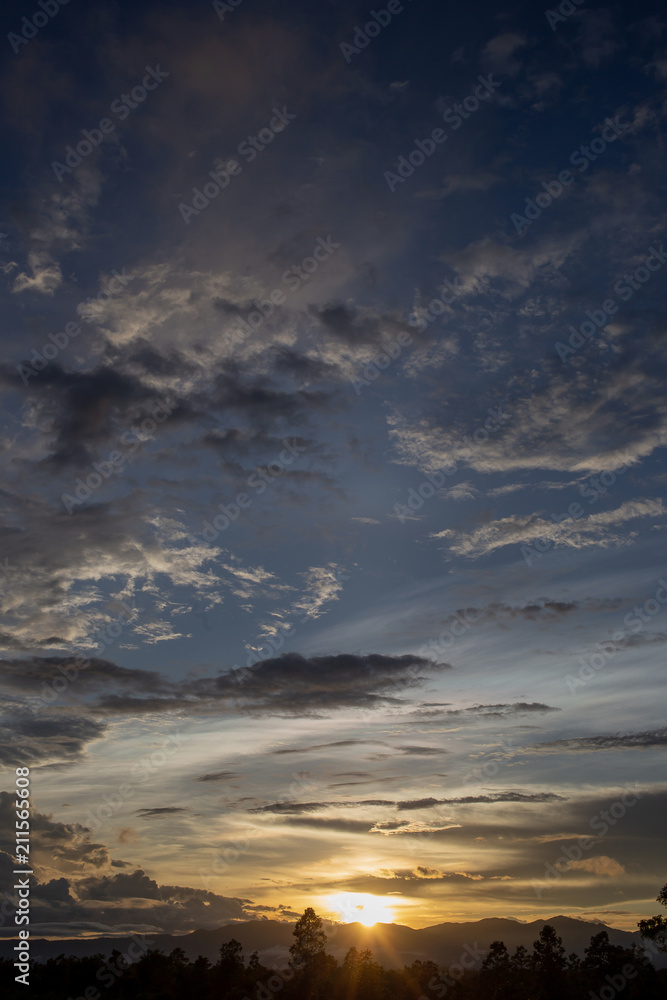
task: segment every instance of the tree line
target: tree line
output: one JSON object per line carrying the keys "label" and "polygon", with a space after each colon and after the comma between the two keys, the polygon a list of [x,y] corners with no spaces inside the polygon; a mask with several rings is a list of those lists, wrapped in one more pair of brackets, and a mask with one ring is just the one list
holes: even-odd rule
{"label": "tree line", "polygon": [[[359,951],[353,946],[340,962],[325,950],[327,941],[321,918],[309,906],[295,925],[288,963],[280,968],[265,967],[255,951],[246,962],[241,944],[233,939],[221,945],[217,963],[202,956],[191,962],[180,947],[168,954],[149,948],[137,960],[128,963],[117,949],[109,958],[101,954],[85,957],[60,955],[43,963],[31,963],[30,992],[41,1000],[184,1000],[196,996],[198,1000],[409,1000],[555,1000],[611,1000],[620,995],[623,1000],[662,1000],[667,994],[667,970],[656,970],[641,947],[612,945],[605,930],[593,936],[583,956],[567,955],[562,940],[551,925],[545,924],[530,952],[521,945],[511,955],[502,941],[494,941],[476,968],[443,967],[432,961],[416,960],[400,969],[383,969],[368,949]],[[661,916],[639,922],[642,937],[656,944],[656,950],[667,951],[667,921]],[[25,996],[16,980],[12,958],[0,961],[2,996],[9,1000]],[[667,907],[667,884],[657,899]]]}

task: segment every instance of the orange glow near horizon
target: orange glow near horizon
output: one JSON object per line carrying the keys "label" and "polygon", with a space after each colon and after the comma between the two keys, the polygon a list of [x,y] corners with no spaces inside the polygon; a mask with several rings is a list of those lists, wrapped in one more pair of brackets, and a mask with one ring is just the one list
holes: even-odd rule
{"label": "orange glow near horizon", "polygon": [[370,927],[377,923],[389,923],[394,922],[395,918],[394,910],[384,902],[383,898],[364,893],[345,892],[332,896],[326,897],[326,904],[340,916],[345,923],[359,922]]}

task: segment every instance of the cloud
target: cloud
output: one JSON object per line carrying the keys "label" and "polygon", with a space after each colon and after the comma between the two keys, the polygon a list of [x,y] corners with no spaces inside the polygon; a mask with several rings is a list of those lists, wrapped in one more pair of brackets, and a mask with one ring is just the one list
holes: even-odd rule
{"label": "cloud", "polygon": [[570,861],[568,865],[568,870],[578,871],[582,871],[594,874],[615,878],[626,874],[624,867],[615,860],[607,856],[598,856],[596,857],[584,858],[578,861]]}
{"label": "cloud", "polygon": [[535,745],[530,749],[546,752],[556,752],[567,751],[582,752],[645,749],[659,749],[667,747],[667,729],[648,731],[625,734],[608,734],[596,736],[580,737],[561,739]]}
{"label": "cloud", "polygon": [[219,772],[212,772],[201,775],[194,779],[200,782],[214,782],[231,780],[240,776],[238,772],[226,771]]}
{"label": "cloud", "polygon": [[436,756],[448,752],[439,747],[415,745],[394,745],[382,740],[347,739],[323,744],[292,748],[283,748],[273,751],[273,755],[279,755],[316,752],[334,749],[366,745],[378,745],[388,748],[389,753],[375,753],[365,759],[383,759],[402,755],[409,756]]}
{"label": "cloud", "polygon": [[[116,934],[154,930],[166,932],[218,927],[223,923],[252,917],[244,906],[251,901],[235,897],[225,897],[202,889],[159,884],[142,870],[121,861],[111,861],[107,847],[90,839],[90,830],[78,823],[62,823],[36,810],[31,813],[31,864],[35,872],[35,879],[31,885],[31,927],[38,933],[49,933],[55,936],[70,936],[77,933],[112,931]],[[10,873],[14,866],[11,859],[15,838],[9,792],[0,794],[0,869]],[[134,870],[117,873],[113,868],[120,865]]]}
{"label": "cloud", "polygon": [[325,606],[333,601],[337,601],[349,574],[339,565],[333,562],[323,566],[314,566],[299,574],[305,581],[304,594],[300,597],[295,599],[288,609],[280,609],[272,612],[270,621],[264,621],[260,627],[259,640],[277,636],[282,628],[289,627],[296,618],[302,623],[307,620],[317,620],[324,612]]}
{"label": "cloud", "polygon": [[362,834],[369,833],[373,825],[371,821],[357,820],[349,820],[321,817],[289,817],[285,821],[288,825],[341,833]]}
{"label": "cloud", "polygon": [[[464,392],[452,387],[451,412],[436,416],[427,408],[404,414],[399,403],[386,419],[398,462],[431,473],[456,463],[482,474],[537,470],[585,474],[635,465],[667,443],[667,415],[662,404],[661,383],[664,363],[663,350],[637,328],[633,318],[606,335],[614,342],[603,356],[591,346],[578,354],[569,371],[565,372],[554,347],[565,336],[560,325],[566,326],[569,310],[564,306],[556,324],[547,325],[541,316],[552,307],[554,289],[532,290],[533,302],[543,301],[539,315],[525,327],[544,331],[535,361],[550,375],[544,385],[527,375],[513,379],[510,395],[499,380],[501,371],[510,363],[512,355],[501,343],[478,334],[479,363],[489,370],[489,391],[472,409]],[[579,241],[579,235],[560,247],[546,247],[538,262],[534,246],[521,250],[488,241],[460,252],[446,261],[458,271],[462,303],[474,295],[480,323],[504,321],[504,306],[490,313],[480,303],[481,296],[492,287],[497,295],[512,300],[536,283],[547,282],[547,269],[553,269],[552,284]],[[498,404],[499,397],[508,416],[500,428],[488,435],[484,428],[487,407]],[[581,319],[573,309],[571,322],[581,325]],[[636,384],[642,384],[641,405],[636,392]],[[655,359],[653,367],[646,362],[649,355]]]}
{"label": "cloud", "polygon": [[73,714],[43,711],[32,713],[19,706],[7,706],[0,714],[0,763],[4,768],[25,765],[33,766],[65,761],[70,764],[80,760],[89,744],[104,737],[106,726],[105,722]]}
{"label": "cloud", "polygon": [[458,501],[465,501],[474,499],[481,492],[474,485],[468,482],[462,482],[446,490],[441,491],[443,499]]}
{"label": "cloud", "polygon": [[[39,694],[38,687],[46,679],[61,676],[58,667],[77,667],[76,682],[68,687],[68,699],[103,716],[121,714],[179,710],[191,715],[215,712],[241,711],[259,715],[311,715],[343,708],[373,708],[406,702],[397,696],[418,686],[430,676],[447,668],[417,655],[388,656],[381,654],[316,656],[308,658],[296,653],[286,653],[258,663],[239,680],[233,672],[175,682],[155,671],[123,668],[105,660],[93,659],[86,667],[68,657],[30,660],[27,665],[20,661],[0,661],[0,669],[20,691]],[[80,725],[82,738],[90,740],[103,732],[103,722],[87,722],[77,716],[70,725]],[[391,746],[393,753],[420,755],[442,753],[442,749],[408,744],[395,747]],[[35,726],[44,734],[47,723],[23,719],[19,715],[16,726]]]}
{"label": "cloud", "polygon": [[521,62],[517,59],[513,58],[514,54],[528,42],[525,36],[512,32],[505,32],[489,40],[483,50],[482,57],[486,65],[495,69],[500,73],[510,76],[516,75],[521,70]]}
{"label": "cloud", "polygon": [[152,818],[161,816],[185,813],[189,812],[188,808],[180,807],[158,807],[154,808],[143,808],[135,812],[143,818]]}
{"label": "cloud", "polygon": [[280,748],[271,752],[277,756],[292,754],[308,753],[340,748],[345,748],[368,744],[379,744],[383,746],[389,746],[391,745],[381,740],[348,739],[331,742],[300,747]]}
{"label": "cloud", "polygon": [[419,192],[417,197],[436,200],[442,200],[458,192],[481,191],[487,191],[501,180],[500,176],[484,169],[478,169],[466,174],[453,173],[446,175],[443,179],[443,184],[441,188]]}
{"label": "cloud", "polygon": [[445,529],[432,535],[435,540],[456,539],[449,545],[453,554],[476,558],[510,545],[529,544],[538,539],[546,539],[557,545],[578,549],[594,547],[622,546],[634,537],[611,531],[611,527],[641,518],[663,518],[665,511],[661,499],[638,499],[625,502],[614,510],[592,514],[577,520],[569,519],[560,523],[554,523],[536,515],[515,515],[490,522],[467,534],[455,529]]}
{"label": "cloud", "polygon": [[296,653],[287,653],[279,657],[265,660],[255,666],[251,676],[239,687],[233,679],[225,675],[217,680],[216,685],[221,695],[235,696],[240,705],[253,712],[277,714],[310,714],[344,707],[369,708],[400,702],[395,693],[408,690],[423,682],[428,674],[441,670],[439,665],[421,657],[408,655],[398,656],[341,654],[330,656],[315,656],[307,658]]}
{"label": "cloud", "polygon": [[[31,652],[40,647],[94,651],[114,643],[112,638],[100,639],[108,625],[116,630],[119,619],[118,600],[132,606],[136,592],[142,592],[142,601],[154,599],[154,607],[165,611],[176,602],[161,601],[161,588],[186,586],[192,596],[206,597],[210,606],[220,602],[219,590],[223,582],[231,590],[234,574],[216,574],[206,566],[222,552],[204,543],[188,544],[188,530],[173,518],[153,508],[149,518],[139,514],[137,497],[118,498],[113,504],[96,502],[72,517],[42,498],[8,495],[4,502],[24,528],[20,531],[5,527],[3,545],[13,569],[11,590],[5,598],[5,647]],[[144,642],[156,642],[180,636],[170,615],[160,614],[157,620],[147,621],[151,613],[142,608],[143,615],[121,625],[121,632],[131,633],[138,629]]]}
{"label": "cloud", "polygon": [[508,790],[497,793],[476,795],[440,799],[431,797],[409,800],[368,799],[356,800],[337,800],[305,802],[291,802],[275,803],[251,808],[250,813],[270,813],[291,815],[321,811],[328,808],[394,808],[400,811],[412,811],[432,808],[437,805],[449,805],[458,804],[462,805],[489,804],[507,802],[516,803],[542,803],[563,801],[564,797],[552,792],[524,792],[512,790]]}
{"label": "cloud", "polygon": [[516,703],[481,704],[459,709],[450,709],[446,711],[436,708],[425,707],[414,711],[413,715],[422,718],[440,718],[448,717],[473,720],[489,718],[494,719],[502,719],[529,714],[543,714],[551,712],[560,711],[561,709],[538,702],[530,703],[518,702]]}
{"label": "cloud", "polygon": [[85,164],[76,174],[67,191],[50,190],[38,196],[28,208],[27,225],[27,239],[30,249],[27,254],[27,268],[16,275],[11,290],[16,294],[27,292],[50,296],[62,285],[63,277],[58,257],[83,249],[89,221],[89,211],[97,202],[100,191],[100,178],[95,168]]}
{"label": "cloud", "polygon": [[494,793],[486,795],[474,795],[441,799],[428,799],[400,801],[395,804],[399,810],[429,808],[434,805],[469,804],[488,804],[504,802],[543,803],[547,802],[562,801],[564,797],[552,792],[524,792],[508,790],[503,792]]}
{"label": "cloud", "polygon": [[413,869],[381,870],[377,873],[381,876],[392,879],[399,879],[407,882],[414,881],[448,880],[449,879],[460,880],[481,881],[486,877],[480,874],[474,874],[460,871],[454,872],[447,872],[441,869],[419,866]]}

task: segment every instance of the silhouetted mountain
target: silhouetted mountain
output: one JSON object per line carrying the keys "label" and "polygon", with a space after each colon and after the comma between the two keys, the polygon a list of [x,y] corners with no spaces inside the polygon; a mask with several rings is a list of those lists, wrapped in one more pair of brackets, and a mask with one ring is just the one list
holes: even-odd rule
{"label": "silhouetted mountain", "polygon": [[[457,962],[464,950],[487,949],[493,940],[502,940],[511,952],[520,944],[530,950],[545,924],[551,924],[562,939],[567,953],[573,952],[582,956],[593,935],[606,929],[611,944],[629,948],[633,943],[643,945],[639,933],[616,929],[597,922],[586,921],[566,916],[556,916],[549,919],[523,923],[507,918],[491,918],[467,922],[447,922],[420,929],[397,924],[379,924],[369,927],[356,923],[340,924],[327,928],[327,951],[341,959],[352,945],[360,950],[368,948],[380,964],[388,968],[399,968],[417,959],[432,960],[441,965]],[[214,962],[218,957],[221,944],[235,938],[240,942],[247,956],[257,950],[264,964],[284,964],[293,940],[293,923],[270,920],[257,920],[230,924],[211,930],[198,930],[185,935],[151,934],[142,939],[147,947],[159,949],[167,953],[178,947],[193,961],[201,954]],[[77,939],[31,939],[31,955],[40,962],[62,954],[84,957],[99,953],[110,955],[114,947],[122,952],[127,949],[131,935]],[[0,943],[0,957],[11,957],[13,943],[4,938]],[[656,968],[667,967],[667,956],[648,953]]]}

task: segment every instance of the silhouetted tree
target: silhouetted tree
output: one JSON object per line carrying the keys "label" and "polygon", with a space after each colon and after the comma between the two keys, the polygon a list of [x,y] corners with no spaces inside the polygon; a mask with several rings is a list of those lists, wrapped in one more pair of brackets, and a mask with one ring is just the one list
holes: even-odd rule
{"label": "silhouetted tree", "polygon": [[514,989],[514,996],[513,1000],[529,1000],[530,994],[530,986],[532,975],[532,957],[526,948],[520,944],[516,949],[510,960],[511,970],[511,977]]}
{"label": "silhouetted tree", "polygon": [[322,919],[318,917],[312,907],[308,907],[296,924],[293,933],[296,941],[290,947],[289,951],[292,956],[291,964],[293,968],[299,969],[310,966],[316,958],[324,953],[324,948],[327,939],[323,929]]}
{"label": "silhouetted tree", "polygon": [[533,943],[532,969],[534,974],[533,979],[533,989],[536,997],[540,1000],[562,1000],[566,995],[566,974],[567,966],[562,939],[558,936],[553,926],[545,924],[540,933],[538,940]]}
{"label": "silhouetted tree", "polygon": [[312,907],[308,907],[296,924],[293,933],[295,941],[290,947],[290,966],[295,974],[291,987],[291,993],[303,1000],[315,1000],[326,995],[326,984],[334,974],[338,964],[333,957],[325,953],[326,935],[323,929],[323,923]]}
{"label": "silhouetted tree", "polygon": [[495,940],[491,944],[489,950],[482,964],[480,972],[480,985],[482,997],[489,1000],[514,1000],[514,988],[511,962],[510,957],[504,942]]}
{"label": "silhouetted tree", "polygon": [[[479,972],[442,968],[431,960],[417,960],[402,969],[383,970],[369,949],[350,948],[341,965],[325,950],[326,940],[320,918],[309,907],[295,926],[291,968],[280,971],[262,966],[255,951],[246,967],[241,946],[235,939],[221,945],[219,960],[213,965],[202,955],[190,962],[181,947],[168,954],[151,949],[129,965],[117,948],[108,958],[100,954],[86,957],[62,956],[31,965],[30,995],[39,1000],[62,1000],[67,997],[91,997],[91,988],[98,991],[98,1000],[279,1000],[448,1000],[604,1000],[616,995],[621,1000],[663,1000],[667,994],[667,970],[656,971],[640,947],[612,945],[605,930],[593,936],[582,959],[573,954],[567,960],[561,940],[550,925],[544,927],[531,955],[520,946],[510,958],[503,942],[494,941]],[[16,982],[12,959],[0,960],[0,994],[4,1000],[26,1000],[25,988]]]}
{"label": "silhouetted tree", "polygon": [[[667,951],[667,919],[661,915],[657,915],[639,922],[638,926],[642,937],[652,941],[660,951]],[[665,884],[660,891],[656,899],[662,905],[667,907],[667,884]]]}

